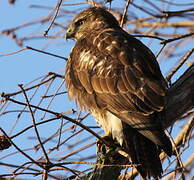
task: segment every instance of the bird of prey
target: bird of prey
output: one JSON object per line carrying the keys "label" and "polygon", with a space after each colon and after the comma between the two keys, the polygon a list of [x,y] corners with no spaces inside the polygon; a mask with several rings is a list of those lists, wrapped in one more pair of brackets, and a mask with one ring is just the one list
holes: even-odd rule
{"label": "bird of prey", "polygon": [[121,28],[115,17],[105,9],[100,7],[91,7],[79,13],[76,17],[75,17],[67,30],[66,37],[77,41],[71,53],[67,63],[65,76],[67,89],[69,98],[75,100],[81,110],[88,110],[96,119],[98,123],[105,131],[105,135],[117,140],[119,144],[127,149],[133,163],[140,164],[137,169],[144,179],[152,177],[156,179],[160,178],[162,174],[162,166],[159,158],[159,154],[162,150],[170,157],[172,153],[172,146],[170,140],[166,135],[160,122],[165,118],[165,113],[161,110],[165,109],[167,85],[162,75],[158,64],[154,55],[144,44]]}

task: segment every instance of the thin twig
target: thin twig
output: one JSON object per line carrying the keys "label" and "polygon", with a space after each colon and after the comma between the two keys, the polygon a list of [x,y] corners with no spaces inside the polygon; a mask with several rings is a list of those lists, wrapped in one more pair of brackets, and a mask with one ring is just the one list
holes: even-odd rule
{"label": "thin twig", "polygon": [[132,0],[127,0],[124,10],[123,14],[121,19],[120,26],[123,27],[126,16],[129,5],[130,4]]}
{"label": "thin twig", "polygon": [[[51,98],[46,108],[48,109],[53,101],[55,97],[55,94],[59,93],[58,92],[64,84],[65,81],[64,78],[59,86],[56,90],[53,97]],[[45,112],[41,119],[44,119],[45,115],[46,117],[46,112]],[[42,99],[44,99],[43,97]]]}
{"label": "thin twig", "polygon": [[53,56],[59,58],[64,59],[66,61],[69,59],[62,56],[56,55],[55,54],[44,51],[34,48],[30,47],[31,46],[26,46],[27,49],[30,49],[41,53]]}
{"label": "thin twig", "polygon": [[144,37],[156,39],[161,41],[165,41],[163,40],[165,39],[157,36],[148,35],[144,35],[140,34],[142,35],[132,35],[135,37]]}
{"label": "thin twig", "polygon": [[26,100],[27,105],[29,109],[31,115],[34,128],[36,135],[42,149],[46,159],[47,163],[51,162],[50,161],[45,149],[41,141],[41,139],[37,128],[35,118],[33,112],[29,103],[29,101],[26,93],[21,83],[19,86],[21,89],[23,93]]}
{"label": "thin twig", "polygon": [[116,167],[114,166],[121,167],[136,167],[140,165],[141,164],[102,164],[91,162],[64,162],[62,163],[57,163],[55,164],[56,166],[59,165],[75,164],[83,164],[92,165],[104,167]]}
{"label": "thin twig", "polygon": [[194,34],[194,33],[191,33],[187,34],[181,35],[175,38],[164,40],[160,43],[162,44],[166,44],[170,42],[171,42],[182,39],[188,37],[193,36]]}
{"label": "thin twig", "polygon": [[[50,73],[52,72],[48,73],[47,77],[48,76],[52,76],[50,78],[35,85],[25,89],[23,90],[28,91],[34,88],[39,87],[39,86],[44,84],[48,82],[54,78],[57,77],[61,76],[56,74],[57,73]],[[4,97],[9,97],[14,96],[18,94],[22,93],[22,91],[17,91],[13,93],[2,93],[1,96]]]}
{"label": "thin twig", "polygon": [[194,50],[194,46],[190,51],[186,53],[186,54],[176,67],[167,75],[166,80],[169,81],[170,81],[170,80],[172,77],[179,69],[185,62],[192,54]]}
{"label": "thin twig", "polygon": [[[28,130],[34,127],[34,125],[31,125],[25,128],[19,132],[15,134],[10,137],[12,139],[22,134]],[[49,122],[60,119],[56,117],[54,118],[53,118],[43,121],[39,122],[35,124],[36,126]]]}
{"label": "thin twig", "polygon": [[51,98],[51,97],[60,95],[65,94],[68,92],[66,91],[62,92],[56,93],[55,94],[47,95],[42,96],[42,98]]}
{"label": "thin twig", "polygon": [[63,0],[58,0],[57,4],[55,9],[56,9],[55,13],[48,28],[45,32],[44,35],[45,36],[47,36],[49,31],[53,24],[58,14],[59,10],[60,7]]}
{"label": "thin twig", "polygon": [[5,54],[1,54],[0,57],[11,55],[14,55],[18,53],[28,49],[27,47],[25,48],[23,48],[13,52]]}

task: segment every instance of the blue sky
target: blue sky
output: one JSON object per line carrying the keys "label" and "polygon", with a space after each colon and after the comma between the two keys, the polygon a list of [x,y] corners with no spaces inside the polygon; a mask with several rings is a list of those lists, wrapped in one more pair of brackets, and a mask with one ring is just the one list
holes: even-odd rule
{"label": "blue sky", "polygon": [[[44,75],[49,72],[55,72],[60,74],[64,73],[65,64],[66,64],[64,60],[29,50],[26,50],[17,54],[8,56],[0,57],[0,84],[1,82],[0,92],[13,92],[19,89],[17,85],[22,83],[25,84],[36,78]],[[0,31],[17,26],[29,21],[41,18],[49,14],[51,10],[46,10],[31,8],[29,8],[29,5],[36,4],[43,5],[47,3],[46,5],[52,7],[55,5],[56,1],[45,1],[33,0],[35,1],[27,0],[23,1],[17,0],[15,5],[11,5],[6,1],[0,1]],[[68,57],[70,51],[75,42],[71,41],[65,41],[61,36],[66,32],[62,32],[59,37],[53,40],[47,39],[41,40],[25,41],[23,46],[31,46],[38,49],[44,49],[44,50],[61,56]],[[26,35],[33,36],[42,35],[47,28],[49,24],[38,24],[30,26],[21,30],[17,31],[17,34],[20,38]],[[0,34],[0,54],[4,54],[12,52],[22,48],[17,46],[15,42],[7,36]],[[64,101],[57,97],[52,104],[51,109],[61,112],[72,108],[75,104],[69,102],[66,96],[64,96]],[[17,118],[17,113],[12,114],[8,114],[0,117],[1,127],[9,134],[12,127]],[[41,135],[45,138],[57,130],[61,123],[59,119],[58,121],[52,122],[40,127]],[[13,140],[18,143],[20,147],[31,147],[38,142],[30,140],[26,137],[34,136],[34,130],[30,130],[23,135],[23,139],[19,138]],[[12,135],[16,132],[23,129],[23,128],[32,123],[28,115],[24,113],[16,127]],[[170,62],[163,61],[159,55],[160,64],[165,75],[170,70],[170,65],[176,64],[172,58]],[[160,45],[158,40],[154,40],[150,47],[154,53],[157,53],[162,46]],[[16,164],[19,164],[26,161],[24,157],[18,154],[18,158],[14,160]],[[114,0],[112,6],[116,8],[123,7],[119,0]],[[14,147],[2,152],[0,156],[0,162],[2,157],[6,154],[14,151]],[[51,89],[53,93],[56,87],[58,88],[62,80],[57,80]],[[175,81],[181,73],[187,68],[186,64],[177,74],[174,78]],[[53,35],[58,29],[52,28],[48,35]],[[75,138],[75,142],[79,139],[89,136],[89,134],[85,134],[80,137]],[[59,23],[65,22],[61,17],[55,21]],[[7,163],[13,161],[12,157],[10,157],[5,159]],[[66,145],[63,151],[66,155],[69,151]],[[93,153],[96,147],[92,147],[89,152],[83,152],[86,153]],[[42,95],[46,88],[46,85],[43,90],[39,92],[38,97]],[[48,144],[47,148],[53,147],[57,143],[53,142],[53,144]],[[93,125],[93,118],[89,118],[88,123]],[[59,152],[54,152],[51,157],[54,157],[60,154]],[[6,168],[0,167],[0,172],[6,172]],[[149,39],[140,39],[147,43],[149,43]],[[64,134],[68,136],[73,132],[68,132]],[[189,47],[182,47],[182,52]],[[36,155],[37,158],[42,154],[39,152]],[[65,9],[72,9],[73,7],[69,6]],[[133,10],[130,10],[129,14],[133,14]],[[23,97],[19,95],[18,99],[22,99]],[[61,91],[66,90],[62,86]],[[12,108],[17,110],[18,106]],[[178,131],[176,129],[174,133],[175,135]],[[192,2],[192,0],[187,0],[187,2]],[[139,14],[140,18],[144,14]],[[66,17],[71,19],[71,15]],[[188,44],[192,47],[194,44]],[[36,103],[37,99],[35,98],[34,102]],[[32,95],[31,91],[28,95]],[[183,156],[187,158],[187,154]],[[76,155],[72,158],[76,159]],[[51,116],[46,117],[51,119]],[[82,2],[81,0],[75,2]],[[41,115],[37,117],[42,117],[42,113]],[[44,105],[49,102],[47,101]]]}

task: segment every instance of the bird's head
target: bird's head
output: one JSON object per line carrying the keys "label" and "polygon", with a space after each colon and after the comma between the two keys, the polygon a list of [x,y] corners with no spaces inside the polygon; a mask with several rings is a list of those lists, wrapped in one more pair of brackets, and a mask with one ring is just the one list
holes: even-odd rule
{"label": "bird's head", "polygon": [[93,33],[94,31],[103,30],[104,28],[108,28],[119,27],[119,24],[115,17],[113,15],[103,8],[97,7],[91,7],[81,12],[77,15],[75,17],[72,22],[67,29],[67,32],[65,36],[63,36],[67,39],[71,39],[70,38],[77,40],[83,38],[89,34]]}

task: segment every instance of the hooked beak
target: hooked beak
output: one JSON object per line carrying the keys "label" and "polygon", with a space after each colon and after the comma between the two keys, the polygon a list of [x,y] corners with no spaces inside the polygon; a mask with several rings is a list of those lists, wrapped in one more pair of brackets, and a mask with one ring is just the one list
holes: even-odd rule
{"label": "hooked beak", "polygon": [[65,35],[63,36],[66,40],[69,39],[73,38],[75,33],[74,30],[73,26],[71,24],[71,26],[67,28],[67,31]]}

